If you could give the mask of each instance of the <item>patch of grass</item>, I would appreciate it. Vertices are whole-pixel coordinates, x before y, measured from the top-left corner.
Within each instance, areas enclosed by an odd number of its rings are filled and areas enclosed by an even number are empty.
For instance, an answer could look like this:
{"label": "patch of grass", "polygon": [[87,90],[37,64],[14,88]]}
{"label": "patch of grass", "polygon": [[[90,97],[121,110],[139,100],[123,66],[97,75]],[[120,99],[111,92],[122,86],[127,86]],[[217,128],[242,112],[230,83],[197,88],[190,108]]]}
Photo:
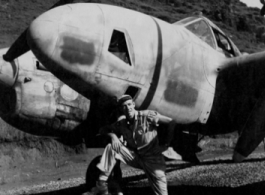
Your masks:
{"label": "patch of grass", "polygon": [[[249,8],[243,3],[238,0],[231,1],[227,0],[223,1],[213,0],[196,1],[192,0],[164,0],[162,1],[154,0],[86,0],[76,0],[75,3],[81,2],[96,3],[102,3],[120,6],[149,14],[169,22],[174,22],[178,19],[180,19],[190,15],[195,11],[203,11],[205,15],[216,22],[215,16],[216,11],[222,12],[224,17],[222,23],[229,26],[234,28],[227,31],[244,31],[252,33],[253,29],[249,24],[256,24],[265,25],[264,17],[259,16],[259,9],[255,8]],[[47,9],[57,1],[55,0],[48,0],[44,2],[40,0],[32,1],[27,1],[19,0],[15,1],[7,0],[0,5],[0,14],[1,18],[0,23],[1,28],[0,30],[0,34],[15,34],[17,35],[25,29],[34,16],[37,16]],[[249,42],[249,44],[253,44],[253,48],[257,47],[253,43]],[[247,20],[243,19],[238,19],[245,16]],[[240,50],[245,48],[239,47]],[[240,41],[245,42],[245,39]]]}
{"label": "patch of grass", "polygon": [[182,14],[186,14],[187,12],[187,10],[182,8],[178,8],[176,9],[177,13]]}

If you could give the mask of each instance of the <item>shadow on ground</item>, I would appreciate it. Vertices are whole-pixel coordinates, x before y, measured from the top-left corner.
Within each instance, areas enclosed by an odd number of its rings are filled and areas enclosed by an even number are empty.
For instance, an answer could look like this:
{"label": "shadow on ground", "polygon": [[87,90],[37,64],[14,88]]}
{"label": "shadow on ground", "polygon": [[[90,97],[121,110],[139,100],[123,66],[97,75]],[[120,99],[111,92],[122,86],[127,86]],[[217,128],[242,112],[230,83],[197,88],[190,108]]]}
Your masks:
{"label": "shadow on ground", "polygon": [[[175,185],[173,186],[169,185],[168,188],[169,195],[175,195],[173,194],[182,195],[213,195],[211,194],[218,195],[229,195],[242,194],[261,195],[265,195],[265,180],[260,182],[254,183],[238,187],[210,187],[191,185],[193,186],[185,185]],[[130,177],[124,179],[124,182],[128,184],[129,187],[124,188],[124,195],[146,195],[153,194],[151,188],[147,186],[140,186],[136,184],[134,187],[133,183],[146,178],[144,174],[134,176]],[[80,195],[86,191],[86,184],[73,187],[54,191],[38,193],[30,194],[31,195]],[[230,164],[234,163],[230,160],[215,160],[213,161],[208,161],[197,165],[193,164],[185,164],[169,165],[167,171],[167,172],[171,172],[176,170],[183,169],[194,166],[201,166],[219,164]],[[243,162],[243,163],[264,161],[265,159],[250,159]]]}
{"label": "shadow on ground", "polygon": [[[168,187],[169,195],[177,194],[180,195],[212,195],[212,194],[217,195],[228,195],[243,194],[260,195],[264,195],[265,191],[265,182],[258,182],[260,183],[256,183],[240,187],[235,188],[227,187],[214,187],[192,186],[170,186]],[[73,187],[65,189],[49,192],[39,193],[30,195],[80,195],[86,191],[85,185],[81,185],[79,186]],[[125,188],[124,190],[124,194],[129,195],[147,195],[152,194],[152,191],[150,187],[131,187],[129,188]]]}

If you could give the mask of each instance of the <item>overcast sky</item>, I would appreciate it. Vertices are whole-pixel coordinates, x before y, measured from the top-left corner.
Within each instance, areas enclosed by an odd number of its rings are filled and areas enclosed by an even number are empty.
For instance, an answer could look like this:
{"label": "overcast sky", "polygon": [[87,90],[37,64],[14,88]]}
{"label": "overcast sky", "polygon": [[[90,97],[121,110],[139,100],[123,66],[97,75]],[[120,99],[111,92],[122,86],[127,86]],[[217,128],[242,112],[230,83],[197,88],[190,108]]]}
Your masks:
{"label": "overcast sky", "polygon": [[248,5],[246,6],[252,7],[256,7],[261,8],[262,7],[262,3],[261,5],[260,0],[240,0],[240,1],[245,3],[246,4]]}

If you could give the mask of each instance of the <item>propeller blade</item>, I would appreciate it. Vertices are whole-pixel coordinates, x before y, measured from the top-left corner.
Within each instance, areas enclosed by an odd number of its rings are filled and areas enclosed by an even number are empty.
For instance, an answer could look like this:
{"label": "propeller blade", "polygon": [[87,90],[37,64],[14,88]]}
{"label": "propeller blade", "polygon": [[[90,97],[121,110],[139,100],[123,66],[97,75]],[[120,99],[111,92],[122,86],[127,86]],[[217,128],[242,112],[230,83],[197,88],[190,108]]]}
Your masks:
{"label": "propeller blade", "polygon": [[256,104],[245,125],[242,131],[239,136],[234,152],[233,159],[236,162],[240,162],[242,161],[257,148],[260,143],[261,143],[265,136],[265,120],[264,122],[265,107],[264,94],[256,103]]}
{"label": "propeller blade", "polygon": [[[3,57],[4,60],[10,62],[17,58],[25,53],[31,49],[27,43],[27,33],[28,27],[18,38],[11,46],[10,48]],[[53,8],[67,4],[71,3],[75,0],[60,0],[51,7],[50,6],[49,10]]]}
{"label": "propeller blade", "polygon": [[8,62],[10,62],[17,58],[25,53],[30,50],[29,46],[28,46],[26,37],[27,37],[27,28],[18,38],[11,46],[7,52],[3,55],[3,59]]}

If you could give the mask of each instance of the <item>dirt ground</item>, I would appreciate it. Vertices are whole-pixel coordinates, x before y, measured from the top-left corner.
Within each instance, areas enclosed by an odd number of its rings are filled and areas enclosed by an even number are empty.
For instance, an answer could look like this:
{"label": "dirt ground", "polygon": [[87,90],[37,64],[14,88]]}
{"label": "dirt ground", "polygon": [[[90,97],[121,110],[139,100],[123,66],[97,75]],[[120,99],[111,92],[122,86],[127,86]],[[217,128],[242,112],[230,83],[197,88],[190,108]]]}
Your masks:
{"label": "dirt ground", "polygon": [[48,158],[30,162],[25,162],[20,164],[14,165],[8,169],[0,167],[0,192],[2,191],[9,190],[22,187],[36,185],[46,183],[53,181],[59,181],[79,177],[85,177],[86,170],[89,163],[93,158],[102,153],[102,149],[88,149],[86,154],[79,154],[67,156],[62,156],[59,158]]}
{"label": "dirt ground", "polygon": [[[45,185],[52,182],[60,182],[65,180],[69,180],[78,178],[80,180],[78,184],[80,187],[80,184],[85,184],[85,175],[87,167],[91,160],[98,155],[102,154],[102,149],[88,149],[85,154],[79,154],[57,158],[52,158],[42,159],[41,161],[27,162],[13,167],[9,169],[4,170],[0,168],[1,175],[0,186],[0,195],[4,194],[10,190],[21,189],[26,187],[31,188],[38,185]],[[227,159],[231,159],[232,153],[232,149],[228,149],[224,150],[217,149],[213,150],[204,151],[197,154],[202,163],[205,164],[209,161],[213,162],[217,160],[227,162]],[[252,158],[258,155],[264,157],[264,149],[260,147],[249,157]],[[170,166],[181,163],[185,168],[185,166],[189,167],[189,163],[181,161],[171,161],[166,163]],[[175,181],[169,185],[177,186],[182,184]],[[122,165],[122,169],[129,169],[129,167]],[[47,192],[40,194],[51,194]],[[28,194],[26,193],[20,193],[23,194]],[[63,189],[67,190],[68,188]]]}

